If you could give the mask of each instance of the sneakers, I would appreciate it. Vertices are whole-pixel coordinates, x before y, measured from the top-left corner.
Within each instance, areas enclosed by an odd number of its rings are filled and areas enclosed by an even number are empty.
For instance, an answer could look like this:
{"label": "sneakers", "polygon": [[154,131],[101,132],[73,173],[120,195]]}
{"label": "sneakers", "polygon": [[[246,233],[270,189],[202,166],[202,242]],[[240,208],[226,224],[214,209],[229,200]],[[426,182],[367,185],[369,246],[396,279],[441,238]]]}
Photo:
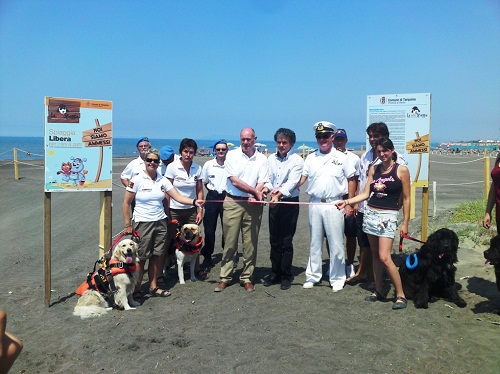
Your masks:
{"label": "sneakers", "polygon": [[347,278],[351,278],[355,276],[355,272],[354,265],[351,264],[346,266],[346,276]]}
{"label": "sneakers", "polygon": [[343,289],[344,285],[344,282],[334,282],[332,285],[332,290],[333,292],[337,292]]}
{"label": "sneakers", "polygon": [[306,289],[308,289],[313,288],[313,287],[318,285],[321,284],[321,281],[317,282],[307,281],[303,284],[303,288]]}

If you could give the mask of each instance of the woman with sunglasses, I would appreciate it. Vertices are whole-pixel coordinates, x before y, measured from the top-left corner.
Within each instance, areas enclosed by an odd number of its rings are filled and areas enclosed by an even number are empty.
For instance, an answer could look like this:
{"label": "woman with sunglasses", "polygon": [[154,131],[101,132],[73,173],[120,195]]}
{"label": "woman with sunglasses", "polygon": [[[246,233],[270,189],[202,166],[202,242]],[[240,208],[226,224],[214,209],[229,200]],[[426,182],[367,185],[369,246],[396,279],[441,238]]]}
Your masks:
{"label": "woman with sunglasses", "polygon": [[[193,199],[182,195],[174,188],[169,180],[163,177],[158,171],[160,160],[160,154],[157,149],[153,148],[147,152],[145,159],[145,170],[131,179],[127,186],[123,202],[124,232],[130,235],[134,229],[142,236],[139,245],[139,275],[134,296],[140,296],[140,292],[146,260],[149,259],[148,274],[150,283],[149,290],[151,296],[168,297],[171,291],[160,289],[157,284],[157,279],[161,274],[162,259],[166,248],[167,228],[167,216],[164,210],[168,203],[166,198],[170,197],[183,204],[201,208],[204,202],[200,199]],[[130,215],[130,205],[135,198],[136,204],[132,219]]]}
{"label": "woman with sunglasses", "polygon": [[408,305],[405,297],[399,272],[391,257],[392,248],[397,226],[397,216],[401,207],[400,200],[402,195],[403,213],[404,217],[400,230],[400,234],[407,234],[410,214],[410,176],[408,168],[397,163],[397,155],[392,141],[388,138],[380,138],[376,144],[376,153],[381,163],[370,167],[367,182],[364,191],[355,197],[335,203],[339,210],[347,206],[367,200],[367,205],[364,213],[362,230],[367,234],[372,254],[375,283],[375,292],[365,298],[366,301],[386,300],[386,296],[383,290],[383,279],[384,269],[388,274],[395,289],[396,300],[392,309],[403,309]]}
{"label": "woman with sunglasses", "polygon": [[[178,190],[180,194],[189,198],[203,200],[204,196],[202,180],[202,169],[199,164],[195,163],[193,159],[198,149],[197,144],[193,139],[185,138],[181,140],[179,148],[180,157],[176,158],[173,162],[168,165],[164,175],[172,184]],[[167,213],[171,220],[176,220],[180,225],[187,224],[195,224],[200,225],[203,217],[203,212],[202,208],[193,207],[192,204],[186,204],[176,201],[170,201]],[[169,225],[169,231],[167,239],[167,253],[172,259],[169,263],[176,263],[175,254],[175,250],[172,244],[175,237],[175,225]],[[196,272],[197,276],[204,280],[209,275],[201,271],[198,257],[196,261]]]}

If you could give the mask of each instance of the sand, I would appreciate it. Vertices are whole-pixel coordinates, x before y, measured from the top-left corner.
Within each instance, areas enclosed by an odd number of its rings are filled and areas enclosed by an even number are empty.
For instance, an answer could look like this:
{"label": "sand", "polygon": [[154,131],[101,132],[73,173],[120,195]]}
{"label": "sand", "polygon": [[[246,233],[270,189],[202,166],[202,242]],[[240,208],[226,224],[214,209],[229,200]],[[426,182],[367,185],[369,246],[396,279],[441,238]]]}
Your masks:
{"label": "sand", "polygon": [[[500,293],[495,287],[493,269],[484,266],[483,247],[467,242],[460,245],[457,274],[463,287],[460,293],[469,304],[463,310],[446,301],[438,301],[425,310],[418,310],[411,304],[405,310],[391,311],[392,302],[369,303],[362,300],[368,293],[367,284],[345,287],[341,292],[333,293],[324,279],[322,285],[309,290],[302,289],[309,250],[307,207],[301,208],[298,231],[295,237],[294,280],[291,290],[283,291],[277,286],[263,287],[260,280],[270,271],[267,206],[260,233],[257,265],[255,272],[256,292],[248,293],[236,283],[221,293],[213,293],[220,269],[220,243],[215,256],[216,266],[209,281],[179,285],[174,267],[169,271],[166,285],[174,294],[167,299],[148,298],[135,310],[127,312],[114,310],[104,317],[84,320],[71,315],[77,299],[73,292],[92,268],[98,254],[99,192],[52,194],[52,292],[50,309],[44,306],[43,245],[43,169],[39,166],[21,165],[21,180],[15,180],[12,164],[0,167],[0,189],[2,195],[1,224],[3,237],[0,246],[0,307],[8,312],[8,330],[24,341],[24,350],[12,368],[11,373],[90,373],[101,372],[143,373],[327,373],[494,373],[500,364],[498,349],[500,338]],[[436,229],[457,203],[480,198],[483,192],[482,184],[445,186],[459,183],[483,180],[482,161],[466,164],[456,163],[475,160],[475,156],[433,156],[430,177],[438,182],[436,219],[430,219],[430,226]],[[115,159],[113,167],[113,236],[122,228],[121,204],[124,191],[119,181],[119,173],[129,160]],[[410,236],[420,233],[420,191],[417,191],[417,218],[410,223]],[[412,251],[418,244],[405,241],[405,251]],[[394,256],[398,262],[403,258],[395,247]],[[201,165],[208,158],[196,158]]]}

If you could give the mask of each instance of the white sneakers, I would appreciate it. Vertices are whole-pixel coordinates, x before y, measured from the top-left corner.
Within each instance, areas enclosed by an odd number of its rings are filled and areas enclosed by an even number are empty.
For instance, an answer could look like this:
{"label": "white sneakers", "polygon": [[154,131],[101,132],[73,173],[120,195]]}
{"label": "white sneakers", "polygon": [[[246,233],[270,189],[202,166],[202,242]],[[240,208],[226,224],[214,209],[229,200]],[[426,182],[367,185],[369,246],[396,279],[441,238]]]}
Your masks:
{"label": "white sneakers", "polygon": [[305,282],[303,285],[303,288],[306,289],[308,289],[313,288],[315,283],[310,281],[307,281],[309,282]]}
{"label": "white sneakers", "polygon": [[332,284],[332,290],[333,292],[337,292],[343,289],[344,285],[344,282],[342,281],[340,282],[336,282]]}
{"label": "white sneakers", "polygon": [[351,264],[346,266],[346,276],[347,278],[351,278],[355,276],[355,272],[354,265]]}

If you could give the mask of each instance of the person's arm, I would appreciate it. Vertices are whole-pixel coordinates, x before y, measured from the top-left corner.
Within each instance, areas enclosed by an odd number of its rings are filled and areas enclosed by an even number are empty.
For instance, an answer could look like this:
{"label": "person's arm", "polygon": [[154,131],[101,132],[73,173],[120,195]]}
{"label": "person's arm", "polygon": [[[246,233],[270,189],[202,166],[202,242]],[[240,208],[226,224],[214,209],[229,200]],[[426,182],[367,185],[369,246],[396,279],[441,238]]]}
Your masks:
{"label": "person's arm", "polygon": [[125,191],[124,200],[122,206],[122,212],[124,220],[124,230],[123,230],[125,234],[131,234],[133,230],[133,228],[131,220],[131,204],[133,200],[135,197],[135,193],[127,190]]}
{"label": "person's arm", "polygon": [[307,176],[303,175],[302,175],[299,181],[296,186],[296,188],[298,188],[302,186],[306,181],[308,178]]}
{"label": "person's arm", "polygon": [[370,186],[373,179],[374,170],[374,166],[372,166],[369,170],[368,178],[363,192],[352,198],[348,198],[347,200],[343,200],[338,202],[335,204],[336,206],[339,210],[344,208],[347,204],[356,204],[368,199],[370,196]]}
{"label": "person's arm", "polygon": [[192,199],[188,197],[182,195],[173,187],[166,192],[166,194],[178,202],[182,204],[195,206],[199,207],[203,207],[204,203],[204,200],[198,199]]}
{"label": "person's arm", "polygon": [[[196,190],[197,200],[204,200],[203,184],[201,179],[198,179],[196,183]],[[196,219],[196,223],[198,226],[201,222],[203,217],[203,208],[198,206]]]}
{"label": "person's arm", "polygon": [[482,224],[484,228],[489,229],[491,226],[491,214],[494,206],[495,200],[495,190],[493,182],[490,186],[490,188],[487,201],[485,213]]}
{"label": "person's arm", "polygon": [[254,196],[255,200],[260,201],[262,201],[263,196],[263,192],[258,190],[257,189],[257,188],[252,187],[240,179],[239,177],[235,176],[230,176],[229,179],[233,185],[235,187],[241,191],[244,192],[248,193]]}
{"label": "person's arm", "polygon": [[402,182],[403,209],[403,216],[404,214],[403,222],[400,229],[400,234],[408,234],[408,228],[410,216],[410,206],[411,202],[410,195],[410,176],[408,168],[405,166],[400,165],[398,168],[398,176]]}
{"label": "person's arm", "polygon": [[21,352],[23,348],[23,344],[21,340],[6,331],[7,319],[7,315],[4,311],[0,309],[0,373],[8,373],[13,364]]}
{"label": "person's arm", "polygon": [[[357,176],[354,176],[350,178],[347,178],[348,184],[348,198],[349,202],[355,195],[356,187],[356,182]],[[345,216],[348,217],[352,214],[354,213],[353,208],[353,204],[351,203],[346,205],[345,206]]]}

